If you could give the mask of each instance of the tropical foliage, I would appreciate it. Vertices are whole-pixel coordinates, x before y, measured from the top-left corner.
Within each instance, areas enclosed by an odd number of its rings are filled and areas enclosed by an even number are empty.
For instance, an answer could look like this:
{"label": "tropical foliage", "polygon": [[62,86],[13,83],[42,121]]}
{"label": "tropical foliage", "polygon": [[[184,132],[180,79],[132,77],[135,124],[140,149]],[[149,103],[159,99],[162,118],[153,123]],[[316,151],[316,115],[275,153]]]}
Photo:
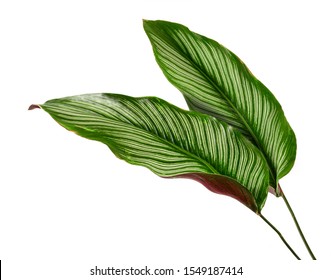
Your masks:
{"label": "tropical foliage", "polygon": [[51,115],[59,124],[83,137],[105,143],[117,157],[129,163],[146,167],[159,176],[169,178],[188,178],[196,180],[213,192],[233,197],[256,213],[275,230],[284,243],[297,259],[299,258],[280,233],[261,213],[270,187],[277,196],[282,196],[298,228],[300,234],[311,256],[315,258],[306,241],[283,191],[279,188],[279,180],[289,172],[294,164],[296,153],[296,138],[279,103],[271,92],[250,72],[245,64],[233,53],[215,41],[193,32],[183,25],[164,21],[150,21],[144,20],[144,28],[153,48],[156,60],[167,79],[183,94],[191,111],[186,111],[155,97],[146,97],[136,98],[113,93],[87,94],[50,100],[41,105],[31,105],[30,109],[41,108]]}

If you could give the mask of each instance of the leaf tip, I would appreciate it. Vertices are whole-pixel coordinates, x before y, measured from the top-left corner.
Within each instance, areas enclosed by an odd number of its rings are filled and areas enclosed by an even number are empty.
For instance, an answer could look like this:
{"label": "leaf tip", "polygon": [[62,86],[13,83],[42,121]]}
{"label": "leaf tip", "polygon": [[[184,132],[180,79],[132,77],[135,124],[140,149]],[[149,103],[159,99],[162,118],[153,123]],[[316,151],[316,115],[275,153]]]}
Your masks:
{"label": "leaf tip", "polygon": [[41,109],[41,106],[36,104],[33,104],[29,106],[28,110],[32,110],[37,109],[35,108]]}
{"label": "leaf tip", "polygon": [[153,21],[145,19],[144,19],[142,20],[143,24],[144,29],[145,28],[149,25],[151,25],[149,24]]}

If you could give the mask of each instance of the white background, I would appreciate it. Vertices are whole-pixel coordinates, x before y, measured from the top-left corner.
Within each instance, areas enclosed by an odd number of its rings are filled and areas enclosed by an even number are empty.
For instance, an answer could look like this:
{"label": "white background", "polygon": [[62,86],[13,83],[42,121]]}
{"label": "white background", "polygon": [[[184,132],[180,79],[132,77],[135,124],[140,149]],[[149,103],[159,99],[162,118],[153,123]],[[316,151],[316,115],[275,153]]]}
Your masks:
{"label": "white background", "polygon": [[[105,277],[89,276],[89,270],[95,266],[124,268],[131,267],[171,268],[183,270],[184,266],[243,266],[244,275],[235,279],[277,279],[281,277],[325,279],[330,259],[330,141],[329,137],[330,107],[330,9],[327,1],[133,1],[35,1],[17,1],[13,0],[0,3],[0,127],[1,131],[0,146],[0,255],[4,279],[109,279]],[[281,180],[281,184],[319,261],[311,262],[282,200],[269,196],[263,212],[281,231],[304,261],[297,262],[277,236],[258,216],[233,199],[211,193],[194,181],[161,179],[145,168],[130,165],[118,159],[102,144],[86,140],[66,131],[41,110],[26,111],[30,104],[44,102],[49,99],[85,93],[111,92],[137,96],[155,95],[186,109],[182,96],[163,76],[155,61],[150,44],[142,28],[142,18],[175,21],[188,26],[191,30],[215,39],[236,53],[259,79],[275,94],[296,134],[298,143],[297,160],[290,174]],[[151,279],[215,279],[223,277],[184,277],[179,272],[175,276],[146,278]],[[113,279],[138,279],[123,276]]]}

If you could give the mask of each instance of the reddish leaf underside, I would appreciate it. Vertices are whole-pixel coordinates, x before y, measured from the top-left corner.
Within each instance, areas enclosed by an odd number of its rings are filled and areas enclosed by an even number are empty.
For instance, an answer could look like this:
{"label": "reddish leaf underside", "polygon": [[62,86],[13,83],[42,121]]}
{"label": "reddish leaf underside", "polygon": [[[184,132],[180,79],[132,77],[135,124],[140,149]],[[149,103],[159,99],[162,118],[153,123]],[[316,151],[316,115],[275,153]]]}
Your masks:
{"label": "reddish leaf underside", "polygon": [[39,110],[40,108],[40,106],[35,104],[33,104],[29,106],[28,110],[33,110],[38,108]]}
{"label": "reddish leaf underside", "polygon": [[229,196],[237,200],[249,208],[255,213],[259,213],[259,210],[252,194],[245,188],[240,184],[234,180],[228,177],[213,174],[193,173],[188,173],[190,174],[185,174],[172,177],[170,178],[183,178],[192,179],[202,184],[209,190],[215,193],[224,195]]}

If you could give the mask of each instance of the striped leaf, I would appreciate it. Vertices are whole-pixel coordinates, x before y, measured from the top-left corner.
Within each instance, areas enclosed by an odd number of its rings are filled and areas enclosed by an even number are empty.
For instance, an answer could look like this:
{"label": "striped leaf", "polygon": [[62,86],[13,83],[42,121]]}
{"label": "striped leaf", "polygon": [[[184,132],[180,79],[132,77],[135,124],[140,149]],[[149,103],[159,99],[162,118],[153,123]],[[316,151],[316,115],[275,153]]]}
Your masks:
{"label": "striped leaf", "polygon": [[134,98],[122,95],[104,93],[106,94],[88,94],[51,100],[42,105],[31,105],[31,109],[40,107],[50,114],[59,124],[83,137],[101,142],[107,145],[117,157],[133,164],[147,167],[156,174],[163,177],[173,178],[177,177],[190,178],[200,182],[213,192],[227,195],[235,198],[257,213],[261,211],[267,197],[269,176],[268,169],[265,161],[256,147],[236,130],[213,117],[194,112],[184,111],[160,99],[153,97]]}
{"label": "striped leaf", "polygon": [[144,21],[144,28],[151,42],[157,62],[168,80],[182,92],[190,109],[211,115],[229,124],[237,129],[259,148],[266,160],[270,171],[270,185],[278,192],[278,180],[287,174],[291,169],[294,163],[296,154],[296,139],[293,131],[287,121],[280,105],[271,92],[258,80],[252,74],[240,59],[230,51],[215,41],[190,31],[187,27],[174,23],[162,21]]}

